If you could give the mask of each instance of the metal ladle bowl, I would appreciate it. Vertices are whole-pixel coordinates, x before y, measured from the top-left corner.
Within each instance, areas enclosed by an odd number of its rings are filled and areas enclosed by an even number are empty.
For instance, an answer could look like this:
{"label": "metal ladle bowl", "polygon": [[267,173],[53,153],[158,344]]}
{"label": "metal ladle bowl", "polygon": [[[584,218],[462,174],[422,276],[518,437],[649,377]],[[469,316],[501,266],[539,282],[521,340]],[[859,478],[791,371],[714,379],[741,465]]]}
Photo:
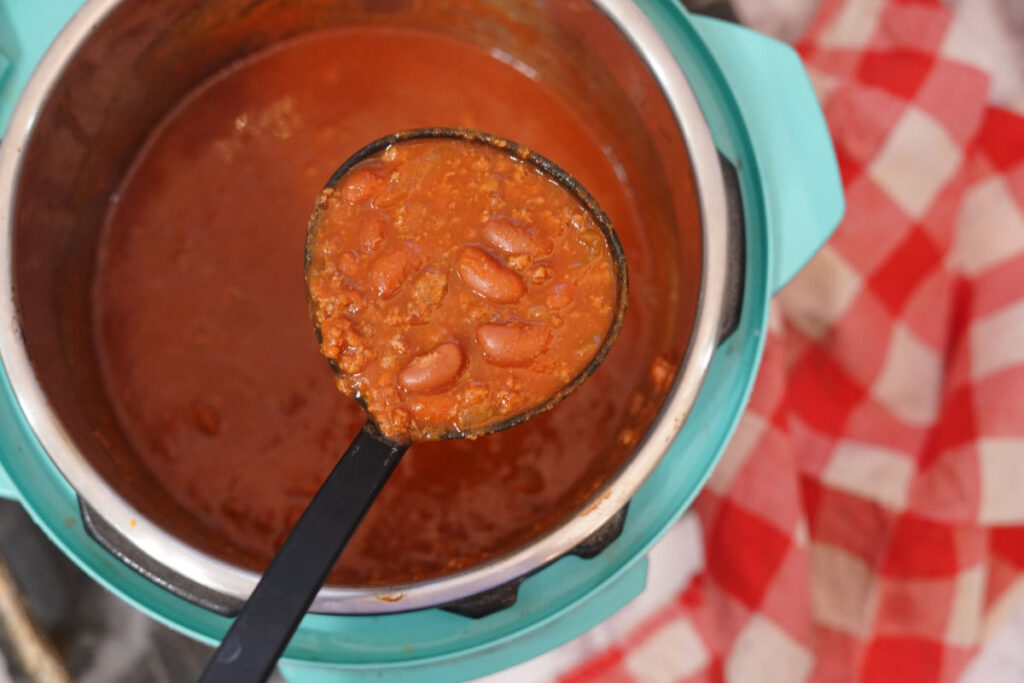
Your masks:
{"label": "metal ladle bowl", "polygon": [[[268,677],[296,628],[355,530],[410,444],[383,436],[365,402],[353,395],[367,413],[366,423],[313,498],[258,583],[205,670],[200,683],[245,683],[263,681]],[[494,135],[464,128],[423,128],[394,133],[371,142],[349,157],[330,178],[317,200],[308,223],[304,264],[307,298],[319,343],[323,336],[314,314],[317,302],[311,294],[309,284],[312,251],[327,208],[327,199],[344,177],[360,163],[393,145],[424,139],[455,139],[489,146],[532,165],[572,194],[589,211],[602,233],[612,258],[616,287],[612,321],[593,359],[572,379],[544,401],[527,410],[499,422],[468,431],[451,430],[439,437],[445,439],[475,437],[513,427],[551,409],[579,387],[605,359],[622,327],[628,299],[628,276],[624,252],[612,225],[595,200],[575,178],[543,156],[522,145]],[[337,374],[344,374],[335,361],[328,359]]]}
{"label": "metal ladle bowl", "polygon": [[[424,139],[453,139],[489,146],[531,165],[556,182],[573,196],[591,215],[605,239],[612,261],[616,285],[612,322],[593,359],[568,382],[546,400],[527,410],[496,423],[473,430],[451,430],[442,434],[441,439],[472,438],[499,431],[518,425],[554,407],[584,383],[600,365],[609,353],[622,327],[628,301],[628,271],[622,245],[607,216],[589,192],[574,177],[545,157],[518,143],[495,135],[468,128],[430,127],[401,131],[379,138],[365,145],[346,160],[331,177],[316,202],[307,229],[304,270],[308,303],[318,342],[322,342],[322,334],[314,313],[317,303],[310,293],[309,284],[312,255],[318,232],[328,207],[329,190],[335,190],[343,178],[361,163],[395,145]],[[354,399],[362,406],[370,422],[375,419],[360,396],[354,395]],[[345,375],[333,359],[327,360],[338,375]]]}

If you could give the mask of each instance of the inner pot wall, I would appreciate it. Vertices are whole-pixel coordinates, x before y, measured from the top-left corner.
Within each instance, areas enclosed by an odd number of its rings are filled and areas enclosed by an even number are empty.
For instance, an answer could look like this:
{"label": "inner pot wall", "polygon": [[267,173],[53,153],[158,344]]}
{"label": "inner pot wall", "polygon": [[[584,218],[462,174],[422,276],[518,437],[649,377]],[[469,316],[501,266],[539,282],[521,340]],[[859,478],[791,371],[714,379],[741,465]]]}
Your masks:
{"label": "inner pot wall", "polygon": [[[203,538],[202,523],[184,515],[167,495],[139,495],[139,489],[151,489],[152,476],[138,464],[112,410],[99,375],[91,330],[91,284],[100,227],[109,199],[142,142],[160,119],[195,86],[228,64],[282,40],[319,29],[369,23],[413,27],[452,36],[505,52],[536,70],[541,79],[584,110],[610,144],[632,182],[658,244],[660,260],[654,264],[664,288],[649,293],[652,307],[664,323],[665,343],[685,348],[696,305],[699,277],[700,232],[693,184],[682,138],[655,80],[618,29],[597,9],[583,3],[457,2],[239,2],[235,1],[193,2],[180,0],[160,3],[123,2],[99,25],[57,79],[26,148],[17,188],[13,238],[16,298],[24,338],[37,377],[64,430],[96,469],[130,505],[172,532]],[[218,541],[210,538],[204,549],[214,549]]]}

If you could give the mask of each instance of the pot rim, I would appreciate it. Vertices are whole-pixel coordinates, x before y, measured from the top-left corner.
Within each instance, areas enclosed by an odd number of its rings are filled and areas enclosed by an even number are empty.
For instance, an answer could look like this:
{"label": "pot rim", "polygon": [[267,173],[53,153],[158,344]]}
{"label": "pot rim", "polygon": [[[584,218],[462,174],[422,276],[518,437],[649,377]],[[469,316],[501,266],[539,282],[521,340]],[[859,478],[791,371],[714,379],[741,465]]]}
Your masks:
{"label": "pot rim", "polygon": [[[702,264],[696,318],[688,348],[674,382],[653,424],[616,474],[582,504],[579,512],[513,552],[451,574],[406,584],[363,587],[323,586],[310,608],[310,612],[347,615],[396,613],[444,605],[532,573],[569,551],[617,513],[632,497],[665,455],[695,402],[715,350],[727,287],[727,201],[718,154],[705,118],[681,67],[655,27],[638,6],[627,0],[591,0],[627,38],[659,84],[686,143],[696,188],[702,227]],[[137,549],[161,565],[233,601],[245,600],[259,580],[259,573],[233,565],[197,549],[161,528],[124,500],[90,465],[63,427],[36,378],[21,332],[13,280],[13,234],[14,208],[24,149],[33,133],[37,113],[46,103],[50,92],[79,47],[123,0],[87,0],[49,47],[23,90],[0,147],[0,224],[6,235],[0,242],[0,317],[11,322],[0,329],[0,359],[19,407],[44,451],[82,500]]]}

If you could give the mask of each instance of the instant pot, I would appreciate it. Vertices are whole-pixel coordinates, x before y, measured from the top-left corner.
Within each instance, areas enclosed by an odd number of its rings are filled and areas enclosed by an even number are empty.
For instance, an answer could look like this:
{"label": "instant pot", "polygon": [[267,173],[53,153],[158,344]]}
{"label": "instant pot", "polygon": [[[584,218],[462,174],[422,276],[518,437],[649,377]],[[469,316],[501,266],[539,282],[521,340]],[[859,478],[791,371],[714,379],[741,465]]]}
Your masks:
{"label": "instant pot", "polygon": [[763,348],[769,300],[828,238],[843,213],[842,188],[828,131],[806,74],[791,48],[734,25],[690,15],[674,0],[439,0],[433,4],[406,0],[50,0],[44,10],[29,0],[15,0],[0,11],[0,123],[10,115],[0,151],[0,269],[4,325],[0,330],[0,491],[21,502],[56,545],[106,588],[165,624],[206,642],[217,643],[258,576],[188,546],[139,512],[94,464],[90,449],[117,451],[89,355],[86,318],[88,279],[106,201],[148,131],[188,90],[232,61],[303,32],[355,23],[400,24],[487,44],[563,79],[583,103],[618,108],[626,170],[647,167],[649,205],[695,254],[693,314],[686,327],[684,360],[657,417],[617,473],[567,520],[510,554],[449,575],[404,586],[323,588],[280,662],[285,676],[296,681],[468,679],[511,666],[572,639],[614,613],[643,591],[647,550],[691,503],[716,463],[747,401]]}

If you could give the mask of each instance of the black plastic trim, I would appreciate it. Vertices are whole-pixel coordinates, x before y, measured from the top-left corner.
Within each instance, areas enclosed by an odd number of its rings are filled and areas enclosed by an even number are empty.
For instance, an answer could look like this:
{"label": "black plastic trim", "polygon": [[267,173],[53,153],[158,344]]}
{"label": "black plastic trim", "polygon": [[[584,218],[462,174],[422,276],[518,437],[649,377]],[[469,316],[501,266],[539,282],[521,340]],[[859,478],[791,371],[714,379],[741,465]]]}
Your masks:
{"label": "black plastic trim", "polygon": [[224,616],[231,617],[236,616],[244,601],[220,593],[198,583],[172,570],[140,552],[130,541],[86,503],[79,499],[84,528],[95,541],[119,560],[154,583],[173,594],[199,606]]}
{"label": "black plastic trim", "polygon": [[719,343],[723,342],[738,328],[742,310],[745,282],[746,246],[745,222],[737,168],[719,152],[719,157],[724,182],[727,206],[727,275],[724,302],[718,336]]}

